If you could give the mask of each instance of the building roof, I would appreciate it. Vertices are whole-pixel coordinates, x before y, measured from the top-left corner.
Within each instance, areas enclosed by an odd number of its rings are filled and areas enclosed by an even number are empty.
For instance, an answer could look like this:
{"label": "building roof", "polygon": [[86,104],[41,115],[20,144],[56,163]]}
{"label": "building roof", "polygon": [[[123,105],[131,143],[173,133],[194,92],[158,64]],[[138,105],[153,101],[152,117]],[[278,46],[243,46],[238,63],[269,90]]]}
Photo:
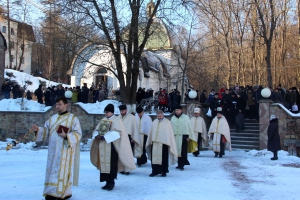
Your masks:
{"label": "building roof", "polygon": [[[15,23],[17,23],[18,26],[17,27],[18,31],[17,29],[17,36],[18,38],[22,38],[23,37],[23,33],[27,34],[25,39],[32,42],[36,42],[35,36],[34,34],[33,27],[30,25],[23,22],[18,21],[14,19],[10,18],[10,22],[11,21]],[[7,17],[2,15],[0,15],[0,18],[7,20]]]}

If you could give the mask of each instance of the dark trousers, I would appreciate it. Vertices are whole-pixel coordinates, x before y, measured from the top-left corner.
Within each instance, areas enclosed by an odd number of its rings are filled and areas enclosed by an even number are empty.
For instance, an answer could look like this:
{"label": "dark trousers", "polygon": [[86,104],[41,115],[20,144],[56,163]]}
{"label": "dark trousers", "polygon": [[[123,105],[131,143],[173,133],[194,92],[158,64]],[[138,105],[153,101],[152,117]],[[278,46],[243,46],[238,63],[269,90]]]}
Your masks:
{"label": "dark trousers", "polygon": [[[152,173],[157,174],[167,173],[169,172],[168,167],[168,162],[169,158],[168,147],[167,145],[163,144],[162,149],[162,164],[160,165],[158,164],[151,164],[152,168]],[[151,148],[151,153],[152,151],[152,146]],[[152,159],[151,162],[152,163]],[[153,153],[152,154],[153,156]]]}
{"label": "dark trousers", "polygon": [[251,119],[255,119],[256,118],[255,113],[255,105],[249,105],[249,118]]}
{"label": "dark trousers", "polygon": [[236,114],[234,113],[228,113],[228,123],[230,127],[234,126],[235,124],[235,118]]}
{"label": "dark trousers", "polygon": [[144,134],[143,149],[143,153],[141,157],[139,158],[137,158],[137,165],[142,165],[147,163],[146,149],[145,149],[147,138],[149,136],[145,135]]}
{"label": "dark trousers", "polygon": [[255,103],[255,110],[254,112],[255,114],[254,113],[255,119],[259,119],[259,103]]}
{"label": "dark trousers", "polygon": [[117,152],[114,147],[113,143],[111,143],[111,153],[110,168],[110,172],[109,174],[105,173],[100,173],[100,182],[102,182],[106,181],[108,185],[109,184],[114,184],[114,179],[118,178],[117,177],[118,169],[118,156]]}
{"label": "dark trousers", "polygon": [[128,134],[129,140],[133,154],[134,152],[134,146],[135,142],[131,142],[132,138],[131,139],[131,135]]}
{"label": "dark trousers", "polygon": [[198,156],[200,153],[201,148],[202,150],[202,138],[201,133],[198,133],[198,137],[197,146],[198,150],[194,152],[193,151],[193,155]]}
{"label": "dark trousers", "polygon": [[225,155],[225,143],[222,142],[222,138],[225,136],[222,135],[220,139],[220,152],[215,152],[215,155],[218,156],[218,155],[221,156]]}
{"label": "dark trousers", "polygon": [[188,135],[182,135],[182,142],[181,153],[181,157],[178,157],[178,166],[181,168],[183,168],[185,164],[186,165],[190,165],[190,164],[187,158],[187,141]]}

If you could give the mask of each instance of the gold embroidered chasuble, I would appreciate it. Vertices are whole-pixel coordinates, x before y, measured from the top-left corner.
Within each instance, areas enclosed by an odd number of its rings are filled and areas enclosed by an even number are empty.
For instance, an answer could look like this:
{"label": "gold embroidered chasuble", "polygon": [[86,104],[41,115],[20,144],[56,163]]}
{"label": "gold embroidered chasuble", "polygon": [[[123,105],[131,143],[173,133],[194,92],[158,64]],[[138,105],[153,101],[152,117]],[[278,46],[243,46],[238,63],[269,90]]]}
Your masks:
{"label": "gold embroidered chasuble", "polygon": [[192,117],[191,120],[191,126],[193,127],[194,133],[196,140],[197,142],[198,140],[198,133],[201,133],[202,141],[202,143],[206,146],[208,145],[207,134],[207,130],[205,122],[203,118],[199,116],[200,117]]}
{"label": "gold embroidered chasuble", "polygon": [[214,134],[213,139],[213,151],[216,152],[220,152],[220,145],[221,135],[223,135],[226,139],[227,143],[226,148],[231,151],[231,145],[230,130],[229,126],[225,117],[223,115],[219,120],[216,115],[213,120],[211,124],[210,128],[208,132],[209,134],[213,133]]}
{"label": "gold embroidered chasuble", "polygon": [[[111,145],[113,145],[116,150],[118,154],[118,172],[122,171],[129,172],[136,168],[133,155],[126,131],[123,123],[121,119],[115,116],[108,118],[105,117],[101,120],[108,120],[112,121],[110,131],[116,131],[120,134],[120,138],[108,144],[105,140],[100,140],[100,141],[96,138],[92,141],[91,145],[90,158],[93,165],[103,173],[110,173],[111,164],[110,159],[111,161]],[[99,123],[94,130],[98,130],[100,125],[100,121]]]}
{"label": "gold embroidered chasuble", "polygon": [[190,140],[188,143],[188,147],[187,152],[189,153],[194,152],[197,148],[197,141],[195,137],[193,129],[192,129],[190,120],[188,116],[184,114],[182,114],[179,118],[175,116],[172,117],[171,120],[173,130],[175,138],[177,150],[178,157],[181,157],[182,140],[182,136],[184,135],[188,135]]}
{"label": "gold embroidered chasuble", "polygon": [[[148,138],[146,144],[146,148],[148,156],[148,159],[151,160],[152,158],[152,164],[157,164],[161,165],[162,163],[162,145],[164,144],[168,146],[169,152],[169,165],[174,165],[177,161],[177,152],[175,140],[173,131],[172,126],[169,120],[165,118],[161,121],[155,119],[152,124],[151,130],[148,136]],[[151,144],[153,145],[152,148],[152,152],[151,149]]]}
{"label": "gold embroidered chasuble", "polygon": [[144,113],[142,117],[141,118],[137,115],[139,114],[135,114],[136,122],[138,126],[138,130],[140,134],[141,144],[142,144],[141,147],[143,150],[144,140],[144,135],[147,135],[148,136],[150,132],[152,124],[152,120],[150,116]]}
{"label": "gold embroidered chasuble", "polygon": [[128,113],[124,116],[121,115],[121,114],[117,117],[121,119],[125,127],[127,135],[131,135],[131,138],[135,141],[134,148],[134,157],[139,158],[141,157],[142,153],[142,145],[140,135],[138,129],[138,128],[135,117],[130,113]]}
{"label": "gold embroidered chasuble", "polygon": [[[56,114],[51,117],[45,122],[44,127],[39,127],[38,131],[36,135],[36,141],[43,141],[49,138],[48,152],[48,156],[47,160],[45,181],[44,188],[43,196],[49,195],[60,198],[63,198],[72,194],[71,188],[72,184],[78,186],[79,164],[80,146],[80,142],[82,134],[80,123],[78,119],[73,113],[67,113],[62,115]],[[67,139],[64,139],[57,134],[57,130],[60,124],[69,128],[67,135]]]}

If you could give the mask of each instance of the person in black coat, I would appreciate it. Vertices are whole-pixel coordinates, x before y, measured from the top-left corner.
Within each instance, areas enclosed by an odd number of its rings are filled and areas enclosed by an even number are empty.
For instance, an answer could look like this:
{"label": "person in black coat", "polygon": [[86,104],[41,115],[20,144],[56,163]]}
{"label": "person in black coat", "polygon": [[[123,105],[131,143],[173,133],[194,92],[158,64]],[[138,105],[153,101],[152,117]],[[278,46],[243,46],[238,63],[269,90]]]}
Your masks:
{"label": "person in black coat", "polygon": [[240,130],[244,130],[244,118],[245,114],[246,102],[245,98],[241,95],[243,95],[240,91],[237,95],[236,105],[237,113],[235,119],[236,125],[235,123],[236,127],[236,132],[237,134]]}
{"label": "person in black coat", "polygon": [[39,88],[35,90],[34,94],[36,97],[38,101],[38,103],[43,104],[43,95],[44,97],[43,90],[42,89],[43,85],[39,85]]}
{"label": "person in black coat", "polygon": [[267,149],[268,151],[272,151],[274,155],[272,159],[271,157],[271,160],[278,160],[278,156],[277,153],[280,149],[281,151],[280,141],[280,137],[278,129],[278,119],[275,115],[271,115],[270,118],[270,123],[268,127],[268,138]]}

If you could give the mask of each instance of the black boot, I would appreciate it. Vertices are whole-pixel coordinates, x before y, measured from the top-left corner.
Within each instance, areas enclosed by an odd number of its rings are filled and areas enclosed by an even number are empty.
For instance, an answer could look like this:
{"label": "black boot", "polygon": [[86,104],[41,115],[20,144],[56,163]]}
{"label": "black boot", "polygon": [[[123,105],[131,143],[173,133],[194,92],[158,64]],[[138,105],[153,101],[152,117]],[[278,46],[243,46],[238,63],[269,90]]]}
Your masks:
{"label": "black boot", "polygon": [[272,160],[278,160],[277,151],[276,151],[274,152],[273,153],[273,158],[270,159]]}
{"label": "black boot", "polygon": [[113,182],[109,183],[108,184],[108,185],[106,189],[108,190],[112,190],[114,187],[115,183]]}
{"label": "black boot", "polygon": [[108,185],[108,182],[106,182],[106,184],[101,188],[103,189],[107,189]]}
{"label": "black boot", "polygon": [[220,153],[216,152],[215,153],[215,157],[218,157],[218,154]]}

